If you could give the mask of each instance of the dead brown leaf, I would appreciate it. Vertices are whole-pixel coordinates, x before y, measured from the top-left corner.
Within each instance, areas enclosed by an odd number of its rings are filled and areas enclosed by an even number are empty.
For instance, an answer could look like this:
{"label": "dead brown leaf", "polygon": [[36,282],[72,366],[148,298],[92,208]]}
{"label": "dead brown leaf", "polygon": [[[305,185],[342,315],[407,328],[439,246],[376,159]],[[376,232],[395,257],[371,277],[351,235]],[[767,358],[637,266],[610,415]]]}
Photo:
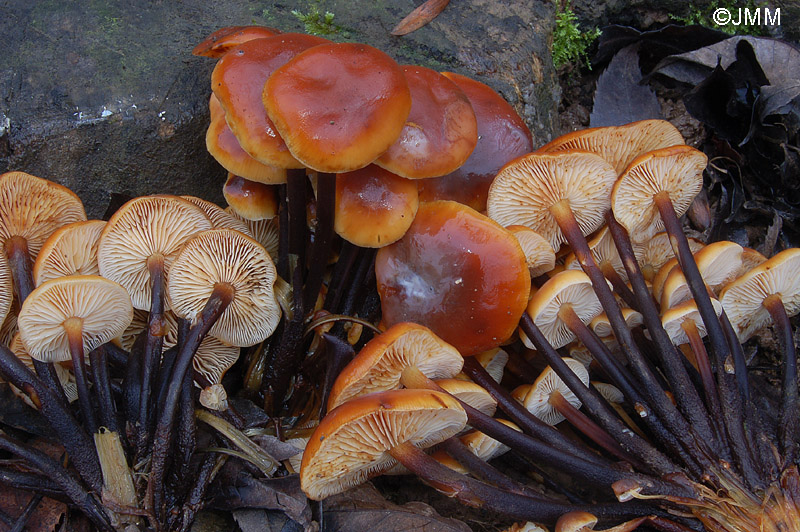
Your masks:
{"label": "dead brown leaf", "polygon": [[[45,497],[40,501],[28,522],[26,530],[34,530],[44,532],[54,531],[68,507],[64,504]],[[29,492],[19,490],[6,486],[0,486],[0,509],[13,518],[20,516],[27,505],[34,495]]]}
{"label": "dead brown leaf", "polygon": [[442,12],[449,2],[449,0],[427,0],[415,9],[407,16],[395,26],[391,33],[392,35],[397,36],[405,35],[418,29],[427,24]]}

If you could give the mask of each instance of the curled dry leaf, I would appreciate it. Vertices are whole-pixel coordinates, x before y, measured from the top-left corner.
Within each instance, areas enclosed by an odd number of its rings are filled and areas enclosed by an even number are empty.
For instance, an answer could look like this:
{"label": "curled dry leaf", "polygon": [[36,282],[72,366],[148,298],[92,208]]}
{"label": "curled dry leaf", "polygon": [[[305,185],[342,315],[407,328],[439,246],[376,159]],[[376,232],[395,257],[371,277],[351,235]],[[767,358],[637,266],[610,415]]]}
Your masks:
{"label": "curled dry leaf", "polygon": [[450,0],[427,0],[415,9],[401,21],[396,25],[391,34],[395,36],[401,36],[412,32],[420,28],[428,23],[441,13],[448,4]]}

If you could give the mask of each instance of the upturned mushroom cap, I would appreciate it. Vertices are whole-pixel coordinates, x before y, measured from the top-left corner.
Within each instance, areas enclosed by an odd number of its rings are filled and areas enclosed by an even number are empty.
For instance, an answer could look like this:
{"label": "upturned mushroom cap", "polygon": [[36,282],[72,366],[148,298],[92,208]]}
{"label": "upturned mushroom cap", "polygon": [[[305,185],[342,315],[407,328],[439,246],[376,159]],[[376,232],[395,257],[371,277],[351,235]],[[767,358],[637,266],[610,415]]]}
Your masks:
{"label": "upturned mushroom cap", "polygon": [[761,304],[770,295],[780,295],[788,315],[792,316],[800,310],[800,248],[790,248],[779,253],[727,285],[720,293],[719,298],[740,340],[745,341],[755,332],[768,324],[771,320],[769,312]]}
{"label": "upturned mushroom cap", "polygon": [[[623,281],[628,282],[628,277],[627,272],[623,264],[613,240],[608,227],[603,227],[592,236],[587,242],[595,262],[599,265],[606,263],[610,265]],[[576,270],[582,269],[580,264],[573,251],[564,258],[564,268]]]}
{"label": "upturned mushroom cap", "polygon": [[192,51],[192,55],[214,58],[220,58],[237,45],[254,39],[270,37],[281,33],[279,30],[263,26],[228,26],[215,31],[194,47]]}
{"label": "upturned mushroom cap", "polygon": [[519,242],[525,256],[529,271],[532,278],[542,275],[553,270],[555,266],[556,258],[555,253],[549,242],[543,237],[528,227],[520,225],[511,225],[506,228],[516,237]]}
{"label": "upturned mushroom cap", "polygon": [[26,349],[31,356],[44,362],[55,362],[71,360],[69,342],[63,323],[70,318],[79,318],[82,323],[83,349],[87,353],[122,334],[132,320],[133,310],[129,295],[121,285],[102,277],[90,275],[74,275],[47,281],[33,291],[22,305],[18,318],[21,339]]}
{"label": "upturned mushroom cap", "polygon": [[265,249],[253,239],[237,231],[229,229],[215,229],[200,233],[188,241],[176,256],[173,264],[176,268],[167,285],[168,298],[176,315],[193,322],[198,318],[216,284],[226,283],[234,288],[234,298],[208,333],[231,345],[242,347],[256,344],[272,334],[280,319],[281,311],[275,299],[273,288],[277,275],[274,264]]}
{"label": "upturned mushroom cap", "polygon": [[404,126],[411,107],[411,95],[401,68],[388,55],[368,45],[355,43],[336,43],[317,46],[299,54],[271,75],[264,86],[263,103],[271,120],[293,154],[303,165],[321,172],[341,173],[361,168],[372,162],[395,142]]}
{"label": "upturned mushroom cap", "polygon": [[552,154],[542,154],[534,153],[523,156],[509,163],[501,169],[490,187],[487,208],[488,216],[504,226],[523,225],[532,229],[548,240],[555,251],[567,240],[551,212],[551,207],[564,200],[568,202],[583,234],[590,234],[602,225],[605,212],[609,209],[609,196],[617,174],[610,164],[597,155],[583,152],[561,152]]}
{"label": "upturned mushroom cap", "polygon": [[[553,391],[557,391],[571,404],[576,408],[581,408],[581,402],[550,366],[547,366],[538,377],[526,395],[523,404],[534,415],[549,425],[555,425],[566,419],[548,402]],[[586,367],[578,361],[568,357],[561,358],[588,388],[589,376]]]}
{"label": "upturned mushroom cap", "polygon": [[212,228],[210,220],[198,207],[176,196],[147,196],[133,199],[124,204],[109,220],[100,237],[97,256],[100,274],[104,277],[121,284],[128,292],[135,308],[149,310],[151,302],[151,286],[148,259],[158,255],[163,257],[165,280],[169,278],[169,269],[178,251],[188,239],[200,232]]}
{"label": "upturned mushroom cap", "polygon": [[107,224],[103,220],[89,220],[68,224],[55,231],[45,242],[33,266],[33,277],[36,287],[48,280],[69,275],[100,275],[97,259],[97,253],[100,234]]}
{"label": "upturned mushroom cap", "polygon": [[[613,329],[605,312],[602,312],[593,319],[591,321],[589,325],[596,335],[602,338],[613,335]],[[631,328],[643,325],[643,315],[637,311],[626,307],[621,309],[626,325]]]}
{"label": "upturned mushroom cap", "polygon": [[[719,241],[708,244],[693,254],[699,271],[706,284],[714,293],[718,292],[721,286],[734,279],[741,272],[742,258],[742,247],[734,242],[726,241]],[[660,302],[662,310],[671,308],[693,297],[687,282],[680,268],[673,268],[667,276],[662,287]]]}
{"label": "upturned mushroom cap", "polygon": [[230,173],[223,188],[223,194],[230,208],[240,217],[247,220],[273,219],[278,213],[278,201],[276,187],[246,179]]}
{"label": "upturned mushroom cap", "polygon": [[225,112],[220,105],[216,96],[212,93],[209,104],[211,119],[206,135],[206,147],[208,151],[217,162],[229,172],[244,177],[253,181],[269,184],[278,184],[285,183],[287,174],[286,169],[260,162],[244,150],[225,119]]}
{"label": "upturned mushroom cap", "polygon": [[466,426],[466,414],[456,400],[446,394],[427,390],[397,390],[366,395],[347,402],[330,412],[321,422],[311,437],[304,453],[300,471],[301,488],[310,499],[317,500],[345,491],[391,468],[398,462],[386,452],[401,443],[410,443],[421,448],[430,447],[460,432]]}
{"label": "upturned mushroom cap", "polygon": [[636,158],[625,170],[614,185],[611,195],[611,206],[615,217],[627,230],[632,240],[642,242],[663,229],[663,223],[653,197],[662,191],[667,193],[678,216],[683,216],[702,187],[702,174],[708,160],[705,154],[689,146],[681,145],[651,151]]}
{"label": "upturned mushroom cap", "polygon": [[558,137],[538,150],[538,152],[552,152],[570,150],[579,150],[594,153],[602,157],[612,165],[618,175],[638,156],[650,151],[675,145],[684,144],[683,138],[675,126],[665,120],[644,120],[620,126],[592,128],[581,130]]}
{"label": "upturned mushroom cap", "polygon": [[217,384],[221,382],[223,377],[228,370],[235,364],[239,357],[241,349],[238,347],[229,345],[213,336],[209,335],[203,339],[192,360],[193,369],[200,374],[209,382],[213,384]]}
{"label": "upturned mushroom cap", "polygon": [[[485,461],[491,460],[503,454],[509,450],[509,447],[479,431],[473,430],[460,437],[461,442],[466,445],[473,454]],[[514,423],[505,419],[497,419],[497,421],[521,433],[521,429]]]}
{"label": "upturned mushroom cap", "polygon": [[4,245],[10,237],[19,236],[26,239],[31,260],[35,259],[48,237],[61,226],[71,223],[87,220],[84,207],[79,197],[67,188],[58,184],[23,172],[8,172],[0,175],[0,244]]}
{"label": "upturned mushroom cap", "polygon": [[376,165],[370,165],[361,169],[336,175],[336,189],[334,225],[336,233],[346,240],[361,247],[379,248],[390,244],[401,238],[414,220],[418,207],[417,182],[399,176]]}
{"label": "upturned mushroom cap", "polygon": [[279,235],[279,220],[277,216],[267,219],[251,220],[241,217],[233,208],[229,207],[225,210],[235,217],[239,217],[248,227],[254,239],[262,245],[267,251],[275,263],[278,257]]}
{"label": "upturned mushroom cap", "polygon": [[421,204],[410,228],[400,240],[378,251],[375,268],[384,321],[388,325],[408,321],[423,324],[466,356],[496,347],[511,337],[525,308],[530,287],[530,278],[522,249],[514,236],[496,223],[466,206],[448,200]]}
{"label": "upturned mushroom cap", "polygon": [[504,370],[509,358],[509,354],[501,348],[494,348],[475,355],[475,359],[484,367],[493,380],[499,383],[502,379]]}
{"label": "upturned mushroom cap", "polygon": [[376,164],[398,175],[413,179],[436,177],[450,173],[460,167],[471,154],[478,140],[476,117],[468,98],[460,88],[446,77],[433,70],[421,66],[405,65],[403,70],[411,95],[412,103],[410,112],[399,137],[385,152],[376,159]]}
{"label": "upturned mushroom cap", "polygon": [[489,416],[493,416],[497,407],[497,402],[486,389],[471,381],[467,381],[453,378],[444,378],[435,380],[437,385],[452,395],[476,409]]}
{"label": "upturned mushroom cap", "polygon": [[594,528],[598,521],[597,517],[590,513],[583,511],[575,511],[564,514],[560,517],[556,524],[556,532],[586,532]]}
{"label": "upturned mushroom cap", "polygon": [[234,216],[217,205],[213,203],[194,196],[184,195],[181,198],[186,200],[200,208],[209,219],[214,229],[219,229],[224,228],[236,230],[252,238],[253,236],[247,224],[240,218]]}
{"label": "upturned mushroom cap", "polygon": [[[690,299],[679,304],[663,312],[661,319],[664,328],[674,345],[681,345],[689,342],[688,335],[682,327],[683,322],[690,320],[693,321],[701,338],[706,336],[707,330],[705,325],[694,300]],[[721,315],[723,307],[719,301],[712,298],[711,303],[718,317]]]}
{"label": "upturned mushroom cap", "polygon": [[210,410],[221,411],[228,409],[228,396],[226,390],[221,384],[217,383],[202,389],[199,396],[199,401],[202,406]]}
{"label": "upturned mushroom cap", "polygon": [[471,155],[459,168],[444,176],[420,181],[420,201],[451,200],[465,204],[479,211],[485,211],[489,187],[500,168],[513,159],[533,151],[533,143],[529,129],[511,105],[489,86],[459,74],[445,72],[441,74],[454,82],[467,96],[472,106],[477,122],[478,141]]}
{"label": "upturned mushroom cap", "polygon": [[[654,235],[653,237],[638,245],[634,244],[634,252],[646,281],[653,282],[655,276],[658,271],[666,262],[675,257],[675,255],[667,233],[663,231]],[[704,246],[702,242],[694,238],[687,238],[691,252],[696,252]]]}
{"label": "upturned mushroom cap", "polygon": [[[581,320],[587,324],[594,318],[602,312],[602,307],[593,289],[590,278],[583,271],[573,270],[566,270],[555,275],[533,294],[528,305],[527,312],[553,347],[557,349],[566,345],[575,339],[575,335],[558,315],[562,307],[569,304]],[[535,348],[527,337],[520,330],[520,335],[525,345],[532,349]]]}
{"label": "upturned mushroom cap", "polygon": [[328,406],[330,410],[355,397],[369,393],[391,390],[399,388],[401,375],[405,368],[415,366],[430,379],[450,378],[457,374],[463,366],[463,358],[455,348],[438,337],[428,328],[412,323],[397,323],[368,342],[341,372],[334,383],[329,397]]}
{"label": "upturned mushroom cap", "polygon": [[331,41],[322,38],[304,34],[288,33],[267,38],[248,41],[237,46],[219,60],[212,73],[211,87],[225,113],[227,123],[241,146],[247,153],[262,163],[282,168],[303,168],[302,164],[291,154],[284,140],[264,107],[262,96],[264,85],[273,72],[302,51]]}

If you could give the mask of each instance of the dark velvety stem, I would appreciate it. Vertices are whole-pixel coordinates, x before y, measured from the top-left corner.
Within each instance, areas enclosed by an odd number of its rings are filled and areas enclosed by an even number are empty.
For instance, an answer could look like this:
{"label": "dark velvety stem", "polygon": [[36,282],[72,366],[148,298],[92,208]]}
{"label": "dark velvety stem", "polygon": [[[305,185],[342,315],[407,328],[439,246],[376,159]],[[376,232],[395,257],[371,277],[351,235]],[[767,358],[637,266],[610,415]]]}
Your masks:
{"label": "dark velvety stem", "polygon": [[147,266],[150,278],[151,288],[151,301],[146,334],[143,349],[141,367],[139,412],[137,417],[138,427],[136,444],[137,456],[144,456],[149,445],[151,434],[152,424],[155,418],[153,405],[152,390],[154,388],[163,349],[163,339],[166,332],[166,324],[164,320],[164,300],[165,296],[164,269],[164,257],[158,253],[147,258]]}
{"label": "dark velvety stem", "polygon": [[196,431],[194,383],[192,376],[192,371],[187,371],[182,382],[178,417],[176,442],[177,446],[176,459],[174,466],[176,480],[180,483],[179,490],[181,491],[187,486],[181,485],[189,482],[191,478],[190,469],[190,463],[196,447]]}
{"label": "dark velvety stem", "polygon": [[62,444],[69,454],[74,465],[90,488],[99,492],[102,486],[102,478],[100,466],[93,440],[79,423],[72,414],[68,404],[49,388],[44,385],[13,353],[4,346],[0,345],[0,371],[5,379],[29,395],[33,396],[38,403],[40,411],[48,421]]}
{"label": "dark velvety stem", "polygon": [[603,429],[583,413],[568,402],[558,390],[552,392],[549,400],[551,405],[575,428],[595,443],[604,450],[622,460],[634,465],[637,469],[641,470],[647,467],[629,453],[622,449],[616,441]]}
{"label": "dark velvety stem", "polygon": [[39,493],[35,493],[28,503],[9,531],[10,532],[23,532],[34,512],[43,499],[43,495]]}
{"label": "dark velvety stem", "polygon": [[635,296],[631,290],[610,263],[604,262],[599,266],[604,276],[611,282],[615,292],[619,296],[620,296],[627,306],[638,311],[638,302]]}
{"label": "dark velvety stem", "polygon": [[316,211],[317,223],[314,235],[314,240],[309,265],[309,270],[304,289],[303,300],[303,308],[310,313],[314,308],[321,286],[334,238],[335,195],[336,191],[336,174],[321,172],[317,174],[317,190]]}
{"label": "dark velvety stem", "polygon": [[[527,458],[547,464],[601,489],[605,489],[618,480],[635,477],[644,485],[648,485],[650,493],[685,493],[683,489],[650,477],[619,468],[607,461],[598,462],[595,454],[585,453],[588,459],[581,455],[570,454],[565,448],[545,441],[541,441],[501,423],[467,404],[459,399],[455,398],[466,412],[470,426],[503,443]],[[447,393],[434,382],[426,377],[416,368],[405,369],[401,381],[406,387],[429,389]]]}
{"label": "dark velvety stem", "polygon": [[113,368],[122,368],[126,367],[130,354],[126,350],[112,342],[108,342],[105,346],[105,352],[109,365]]}
{"label": "dark velvety stem", "polygon": [[624,449],[661,476],[679,471],[679,468],[653,446],[629,429],[616,415],[604,399],[583,384],[579,377],[568,367],[561,357],[549,343],[528,314],[524,313],[520,322],[521,328],[536,347],[539,352],[546,358],[553,369],[569,388],[581,401],[593,417]]}
{"label": "dark velvety stem", "polygon": [[732,355],[737,385],[740,394],[744,403],[748,403],[750,399],[749,381],[746,362],[741,342],[739,340],[726,313],[723,308],[720,320],[728,345]]}
{"label": "dark velvety stem", "polygon": [[224,461],[226,458],[220,458],[211,453],[204,457],[187,498],[183,505],[181,517],[182,518],[180,532],[186,532],[190,529],[196,515],[204,506],[205,495],[219,468],[217,466],[220,460]]}
{"label": "dark velvety stem", "polygon": [[289,255],[294,255],[302,270],[305,270],[306,243],[307,225],[306,198],[307,178],[304,169],[287,170],[287,196],[289,225],[288,244]]}
{"label": "dark velvety stem", "polygon": [[287,185],[280,185],[278,194],[279,200],[279,243],[278,247],[279,251],[276,269],[279,276],[284,279],[288,279],[290,275],[289,262],[289,221],[288,202]]}
{"label": "dark velvety stem", "polygon": [[649,515],[653,512],[653,506],[639,503],[613,503],[584,506],[575,506],[568,503],[541,499],[504,491],[453,471],[437,462],[411,443],[402,443],[388,451],[389,454],[434,488],[466,505],[496,512],[515,519],[529,520],[552,525],[564,513],[577,510],[587,511],[601,518],[628,518]]}
{"label": "dark velvety stem", "polygon": [[342,296],[347,291],[348,281],[360,249],[358,246],[343,239],[338,260],[334,266],[327,292],[323,308],[333,313],[337,313]]}
{"label": "dark velvety stem", "polygon": [[322,336],[325,346],[326,368],[324,384],[321,393],[321,402],[319,415],[319,419],[321,419],[326,415],[328,398],[333,385],[340,372],[353,358],[355,353],[353,347],[347,342],[342,340],[337,337],[325,332]]}
{"label": "dark velvety stem", "polygon": [[798,412],[800,408],[800,401],[798,401],[798,377],[796,349],[794,343],[791,324],[783,303],[779,295],[772,295],[765,299],[763,305],[769,312],[772,318],[783,348],[783,385],[779,425],[778,441],[785,465],[793,464],[797,456],[798,438]]}
{"label": "dark velvety stem", "polygon": [[27,240],[20,236],[11,236],[5,243],[5,251],[12,274],[15,289],[20,307],[35,287],[32,275],[32,263],[29,252]]}
{"label": "dark velvety stem", "polygon": [[90,353],[90,359],[94,386],[98,399],[100,423],[112,432],[119,433],[116,409],[114,405],[105,350],[105,346],[100,346]]}
{"label": "dark velvety stem", "polygon": [[[143,349],[146,333],[142,332],[135,340],[125,369],[125,375],[123,380],[124,410],[125,418],[127,423],[126,428],[126,434],[129,427],[134,431],[139,431],[135,423],[139,416],[139,412],[141,385],[141,366]],[[132,441],[136,436],[136,433],[129,435]]]}
{"label": "dark velvety stem", "polygon": [[[80,320],[75,318],[68,318],[65,322],[64,326],[67,331],[69,345],[78,394],[78,400],[82,416],[87,429],[92,434],[96,433],[98,428],[89,390],[87,377],[82,334],[82,324],[73,327],[66,324],[72,320]],[[80,321],[73,322],[80,324]]]}
{"label": "dark velvety stem", "polygon": [[192,358],[204,337],[232,301],[234,296],[233,288],[226,284],[216,284],[195,324],[190,330],[185,341],[179,350],[164,402],[160,407],[160,413],[156,428],[151,457],[151,468],[145,501],[146,507],[156,515],[161,515],[161,510],[157,504],[161,499],[168,452],[170,448],[172,429],[183,379],[191,364]]}
{"label": "dark velvety stem", "polygon": [[439,449],[443,450],[465,467],[475,476],[484,481],[494,485],[503,490],[529,496],[535,498],[545,499],[544,496],[515,481],[492,466],[474,454],[462,441],[455,437],[450,437],[439,445]]}
{"label": "dark velvety stem", "polygon": [[[543,442],[547,442],[555,448],[598,465],[608,465],[607,461],[599,457],[586,448],[577,444],[552,427],[546,424],[531,414],[502,387],[498,385],[474,357],[466,357],[463,371],[475,382],[486,389],[498,403],[498,407],[502,410],[526,433]],[[480,428],[481,431],[491,435],[485,428]]]}
{"label": "dark velvety stem", "polygon": [[114,530],[102,506],[97,499],[84,489],[81,483],[57,462],[42,452],[11,438],[4,434],[0,434],[0,448],[20,457],[55,483],[92,522],[96,526],[101,530],[113,532]]}
{"label": "dark velvety stem", "polygon": [[302,348],[303,342],[305,322],[302,301],[302,273],[299,265],[294,270],[292,286],[293,290],[294,312],[292,319],[286,322],[277,346],[268,365],[269,371],[265,380],[265,387],[271,391],[272,415],[278,415],[280,411],[292,377],[297,371],[305,354]]}
{"label": "dark velvety stem", "polygon": [[9,469],[0,467],[0,485],[16,489],[38,493],[58,501],[65,502],[69,501],[61,488],[51,479],[36,473],[26,472],[22,472],[16,469]]}
{"label": "dark velvety stem", "polygon": [[703,383],[703,390],[718,436],[724,436],[724,425],[722,421],[722,409],[719,400],[719,396],[717,387],[706,348],[694,321],[690,319],[684,321],[681,326],[686,334],[698,365],[698,369]]}

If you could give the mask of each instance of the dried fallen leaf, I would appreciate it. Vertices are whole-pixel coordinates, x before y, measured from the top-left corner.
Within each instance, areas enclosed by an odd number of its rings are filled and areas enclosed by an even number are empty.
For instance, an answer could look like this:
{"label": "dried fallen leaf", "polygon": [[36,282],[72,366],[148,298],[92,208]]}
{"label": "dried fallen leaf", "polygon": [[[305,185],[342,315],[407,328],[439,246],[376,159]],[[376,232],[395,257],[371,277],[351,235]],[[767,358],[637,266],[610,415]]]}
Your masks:
{"label": "dried fallen leaf", "polygon": [[427,0],[415,9],[407,16],[395,26],[391,33],[392,35],[397,36],[405,35],[418,29],[430,22],[443,11],[448,4],[450,0]]}
{"label": "dried fallen leaf", "polygon": [[[34,530],[44,532],[55,530],[63,515],[67,510],[66,504],[44,497],[39,503],[27,523],[26,530]],[[5,486],[0,486],[0,509],[8,515],[14,518],[18,517],[23,511],[33,496],[31,493],[15,489]]]}

